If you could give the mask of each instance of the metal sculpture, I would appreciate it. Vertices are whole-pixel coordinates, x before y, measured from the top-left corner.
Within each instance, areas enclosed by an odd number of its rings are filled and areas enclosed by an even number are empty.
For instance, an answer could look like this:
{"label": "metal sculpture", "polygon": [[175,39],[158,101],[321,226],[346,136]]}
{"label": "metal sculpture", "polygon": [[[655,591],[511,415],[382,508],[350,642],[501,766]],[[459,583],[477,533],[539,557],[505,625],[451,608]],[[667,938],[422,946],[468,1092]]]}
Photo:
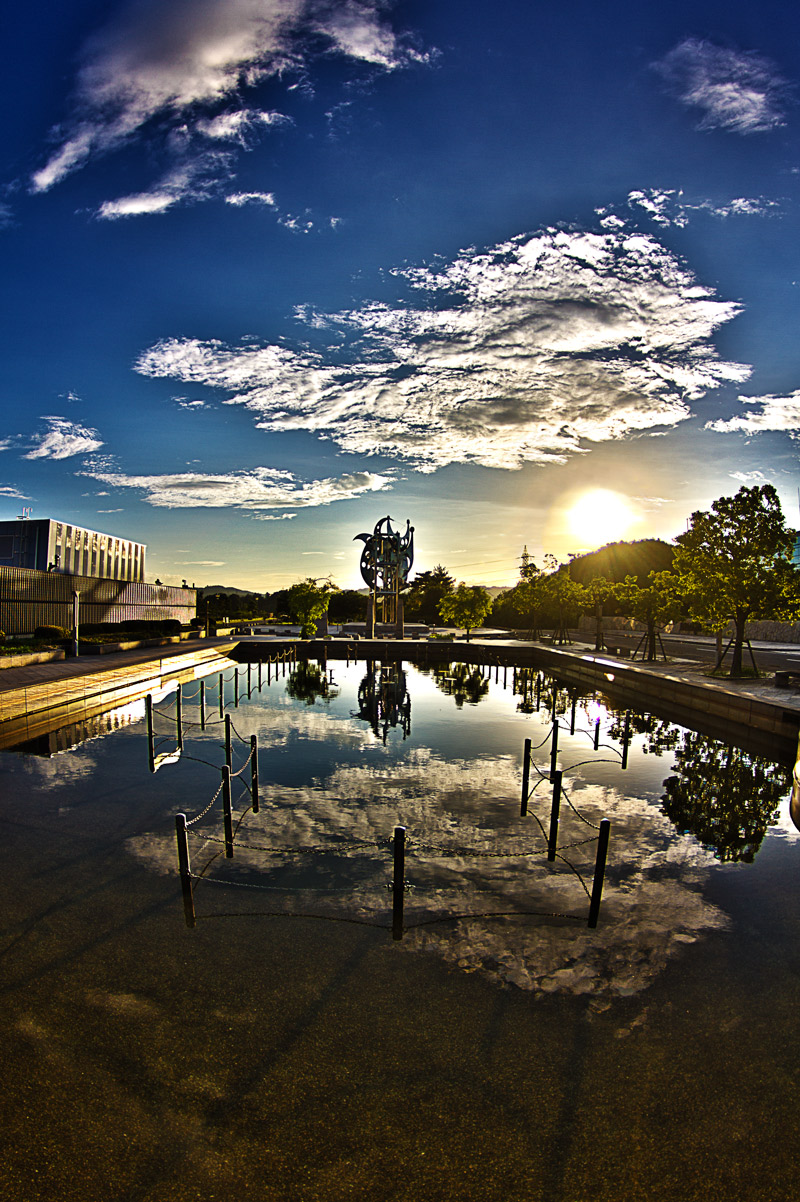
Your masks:
{"label": "metal sculpture", "polygon": [[391,518],[388,516],[377,523],[372,534],[363,533],[355,536],[354,541],[361,540],[365,543],[360,562],[361,575],[370,590],[367,620],[367,637],[373,637],[377,611],[380,606],[382,622],[395,624],[398,637],[403,638],[403,612],[401,590],[406,584],[413,561],[413,539],[414,529],[408,520],[405,535],[392,527]]}

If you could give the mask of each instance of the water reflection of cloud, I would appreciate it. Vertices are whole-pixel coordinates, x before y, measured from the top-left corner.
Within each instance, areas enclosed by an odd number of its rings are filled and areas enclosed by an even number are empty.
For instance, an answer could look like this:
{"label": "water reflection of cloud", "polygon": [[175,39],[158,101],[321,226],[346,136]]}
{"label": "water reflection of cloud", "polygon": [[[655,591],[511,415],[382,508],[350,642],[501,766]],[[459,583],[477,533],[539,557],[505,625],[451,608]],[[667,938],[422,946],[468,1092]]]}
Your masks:
{"label": "water reflection of cloud", "polygon": [[[444,760],[432,749],[417,747],[397,767],[380,763],[338,764],[323,783],[292,787],[262,782],[261,812],[242,822],[233,861],[216,860],[213,873],[241,883],[296,884],[301,888],[288,907],[388,920],[391,856],[384,843],[397,823],[407,826],[409,843],[406,875],[412,886],[407,902],[404,949],[430,952],[465,971],[477,971],[496,982],[533,991],[625,995],[642,991],[689,942],[728,923],[724,914],[703,897],[703,887],[715,859],[691,837],[679,836],[656,805],[613,788],[575,780],[568,785],[572,801],[591,824],[610,816],[612,835],[600,926],[591,932],[585,924],[589,901],[578,879],[562,865],[549,866],[543,854],[512,858],[478,855],[500,849],[545,848],[535,820],[519,818],[519,768],[513,756]],[[565,807],[562,811],[561,846],[591,885],[595,843],[565,848],[593,836],[594,831]],[[149,835],[130,841],[129,851],[158,871],[175,873],[175,850],[172,838]],[[535,918],[485,918],[481,914],[508,910],[580,915],[578,923]],[[261,849],[267,846],[328,848],[331,856],[270,856]],[[230,892],[209,884],[198,891],[199,911],[223,897],[230,906]],[[220,843],[191,840],[195,868],[220,849]],[[546,825],[550,811],[547,785],[536,793],[535,808]],[[437,920],[456,913],[471,916],[413,929],[416,922]],[[335,857],[336,844],[349,841],[364,844]],[[270,891],[268,909],[286,902],[286,897]],[[313,715],[292,713],[291,720],[305,722]],[[313,889],[336,888],[334,899]],[[218,841],[220,829],[203,826]]]}
{"label": "water reflection of cloud", "polygon": [[28,755],[21,757],[21,767],[26,776],[32,779],[35,787],[43,791],[49,791],[71,787],[77,782],[91,777],[96,770],[97,760],[84,750],[73,750],[68,753],[60,754],[50,757],[43,757]]}

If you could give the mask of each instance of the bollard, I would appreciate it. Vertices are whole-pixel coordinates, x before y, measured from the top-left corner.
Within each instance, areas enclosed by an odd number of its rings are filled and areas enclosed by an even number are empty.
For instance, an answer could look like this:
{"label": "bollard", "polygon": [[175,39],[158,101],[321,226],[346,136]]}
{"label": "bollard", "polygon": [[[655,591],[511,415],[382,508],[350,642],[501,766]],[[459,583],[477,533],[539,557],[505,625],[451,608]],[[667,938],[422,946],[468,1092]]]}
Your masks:
{"label": "bollard", "polygon": [[222,770],[222,787],[225,853],[227,858],[233,858],[233,838],[231,792],[231,774],[229,765],[223,765]]}
{"label": "bollard", "polygon": [[219,715],[221,719],[224,715],[224,677],[223,673],[219,673]]}
{"label": "bollard", "polygon": [[600,824],[594,877],[589,911],[588,924],[589,928],[596,928],[599,914],[604,878],[610,831],[610,823],[609,819],[603,819]]}
{"label": "bollard", "polygon": [[504,665],[503,680],[503,689],[505,690],[507,686],[507,665]]}
{"label": "bollard", "polygon": [[153,721],[152,694],[147,694],[145,699],[147,726],[148,748],[148,763],[150,772],[155,773],[155,757],[154,744]]}
{"label": "bollard", "polygon": [[626,711],[622,743],[623,745],[621,767],[623,770],[627,768],[628,754],[628,750],[630,739],[629,729],[630,719],[630,711]]}
{"label": "bollard", "polygon": [[393,899],[392,928],[393,940],[398,941],[403,939],[403,917],[405,874],[405,845],[406,827],[399,826],[394,828],[393,849]]}
{"label": "bollard", "polygon": [[225,714],[224,719],[225,743],[225,763],[229,770],[232,768],[232,749],[231,726],[231,718],[229,714]]}
{"label": "bollard", "polygon": [[186,815],[180,812],[176,817],[176,833],[179,867],[186,925],[191,928],[195,928],[196,920],[193,899],[193,895],[187,833]]}
{"label": "bollard", "polygon": [[205,682],[203,679],[200,683],[200,721],[201,729],[204,730],[206,725],[205,692]]}
{"label": "bollard", "polygon": [[257,737],[254,733],[251,737],[251,786],[252,808],[254,813],[259,812],[259,789],[258,766],[258,754]]}
{"label": "bollard", "polygon": [[267,665],[267,682],[268,686],[271,685],[271,679],[272,681],[271,672],[271,666],[272,662],[270,658]]}
{"label": "bollard", "polygon": [[262,662],[259,658],[258,669],[258,688],[260,692],[262,688]]}
{"label": "bollard", "polygon": [[250,699],[252,694],[251,673],[252,666],[251,662],[248,662],[247,673],[247,696],[248,700]]}
{"label": "bollard", "polygon": [[527,805],[529,794],[529,783],[531,752],[531,739],[526,738],[524,742],[522,780],[521,804],[520,815],[527,816]]}
{"label": "bollard", "polygon": [[561,792],[563,775],[560,770],[553,773],[553,789],[551,815],[548,844],[548,861],[553,862],[556,857],[558,834]]}
{"label": "bollard", "polygon": [[237,666],[234,670],[234,707],[238,709],[239,703],[239,670]]}
{"label": "bollard", "polygon": [[536,683],[536,688],[535,692],[536,702],[536,710],[538,713],[540,709],[541,699],[541,677],[537,672]]}
{"label": "bollard", "polygon": [[182,684],[178,681],[176,701],[176,722],[177,744],[178,749],[182,751],[183,745],[182,718]]}
{"label": "bollard", "polygon": [[597,717],[595,726],[594,741],[593,748],[595,752],[599,749],[600,731],[600,718]]}
{"label": "bollard", "polygon": [[570,735],[575,735],[576,716],[577,696],[574,696],[572,702],[571,708],[570,729]]}
{"label": "bollard", "polygon": [[557,719],[554,719],[553,724],[550,769],[550,781],[554,781],[554,776],[556,769],[558,750],[558,744],[559,724]]}

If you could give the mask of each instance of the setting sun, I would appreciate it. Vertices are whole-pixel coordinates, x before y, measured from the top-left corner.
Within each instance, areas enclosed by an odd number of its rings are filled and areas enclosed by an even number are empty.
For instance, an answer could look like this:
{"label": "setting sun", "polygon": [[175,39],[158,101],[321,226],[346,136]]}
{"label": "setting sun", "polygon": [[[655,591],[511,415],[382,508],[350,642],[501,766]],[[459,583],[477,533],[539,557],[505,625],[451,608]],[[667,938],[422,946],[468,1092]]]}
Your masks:
{"label": "setting sun", "polygon": [[639,519],[623,496],[610,490],[594,489],[582,495],[567,512],[567,518],[570,530],[588,545],[597,546],[625,537],[630,529]]}

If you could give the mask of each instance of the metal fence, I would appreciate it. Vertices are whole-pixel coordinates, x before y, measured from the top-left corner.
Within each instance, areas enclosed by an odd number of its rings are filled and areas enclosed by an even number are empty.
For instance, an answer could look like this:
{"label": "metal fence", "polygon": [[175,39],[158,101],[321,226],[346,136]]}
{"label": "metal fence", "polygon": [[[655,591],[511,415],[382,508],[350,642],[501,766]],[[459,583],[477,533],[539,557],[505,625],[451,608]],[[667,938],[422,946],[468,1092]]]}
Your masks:
{"label": "metal fence", "polygon": [[78,590],[80,597],[80,623],[114,623],[132,620],[153,620],[176,619],[186,624],[196,613],[196,590],[141,582],[89,577],[11,567],[0,567],[0,630],[8,634],[30,635],[39,625],[54,625],[71,629],[73,624],[73,593]]}

